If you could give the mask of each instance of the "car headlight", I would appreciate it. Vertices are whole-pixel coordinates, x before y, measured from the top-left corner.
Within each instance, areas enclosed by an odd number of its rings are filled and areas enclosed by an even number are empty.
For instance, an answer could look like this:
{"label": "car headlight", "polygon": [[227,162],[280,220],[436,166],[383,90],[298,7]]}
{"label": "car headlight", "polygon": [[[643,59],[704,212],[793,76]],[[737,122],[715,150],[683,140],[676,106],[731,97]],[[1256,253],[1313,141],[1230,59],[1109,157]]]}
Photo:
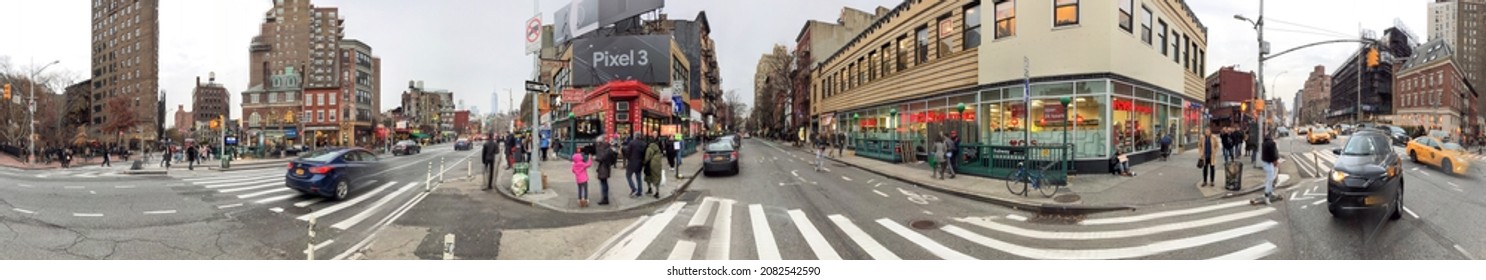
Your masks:
{"label": "car headlight", "polygon": [[1347,176],[1348,178],[1348,174],[1338,171],[1333,171],[1331,175],[1331,180],[1337,182],[1342,182]]}

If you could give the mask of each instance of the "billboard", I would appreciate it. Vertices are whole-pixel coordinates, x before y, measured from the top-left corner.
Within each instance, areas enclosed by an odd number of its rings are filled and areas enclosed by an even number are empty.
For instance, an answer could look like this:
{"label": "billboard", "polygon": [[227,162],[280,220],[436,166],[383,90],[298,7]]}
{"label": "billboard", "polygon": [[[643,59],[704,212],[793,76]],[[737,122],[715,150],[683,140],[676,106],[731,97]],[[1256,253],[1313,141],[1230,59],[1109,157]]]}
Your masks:
{"label": "billboard", "polygon": [[664,0],[574,0],[569,4],[555,11],[553,24],[555,30],[553,35],[554,43],[559,45],[571,39],[597,30],[602,26],[610,25],[622,20],[664,7]]}
{"label": "billboard", "polygon": [[616,22],[664,7],[664,0],[605,0],[598,3],[598,24],[602,26],[616,23]]}
{"label": "billboard", "polygon": [[600,85],[612,80],[631,79],[647,84],[666,84],[670,82],[671,60],[670,46],[671,38],[667,35],[645,35],[641,36],[624,36],[580,39],[573,42],[572,87],[583,87]]}
{"label": "billboard", "polygon": [[571,36],[576,37],[597,30],[600,25],[598,21],[599,17],[599,0],[574,0],[571,5],[570,13],[568,20],[571,27]]}
{"label": "billboard", "polygon": [[571,13],[572,4],[570,3],[557,10],[554,14],[551,24],[553,27],[553,41],[554,45],[562,45],[571,39],[572,31],[571,33],[573,27],[569,21]]}

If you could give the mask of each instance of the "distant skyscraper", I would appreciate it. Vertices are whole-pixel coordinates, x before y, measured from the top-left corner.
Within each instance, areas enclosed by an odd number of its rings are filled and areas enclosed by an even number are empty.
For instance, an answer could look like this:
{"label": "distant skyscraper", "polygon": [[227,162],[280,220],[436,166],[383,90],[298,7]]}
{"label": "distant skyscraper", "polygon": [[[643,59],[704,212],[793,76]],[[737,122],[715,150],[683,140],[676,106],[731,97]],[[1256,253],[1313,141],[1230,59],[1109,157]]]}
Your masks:
{"label": "distant skyscraper", "polygon": [[156,125],[159,110],[164,108],[157,108],[158,92],[158,45],[159,41],[158,0],[136,1],[94,1],[91,20],[92,32],[92,70],[91,80],[93,84],[91,91],[94,111],[92,115],[92,125],[105,125],[109,117],[106,109],[109,99],[120,96],[130,98],[131,111],[135,114],[134,128],[143,130],[141,137],[145,140],[153,140],[157,135]]}

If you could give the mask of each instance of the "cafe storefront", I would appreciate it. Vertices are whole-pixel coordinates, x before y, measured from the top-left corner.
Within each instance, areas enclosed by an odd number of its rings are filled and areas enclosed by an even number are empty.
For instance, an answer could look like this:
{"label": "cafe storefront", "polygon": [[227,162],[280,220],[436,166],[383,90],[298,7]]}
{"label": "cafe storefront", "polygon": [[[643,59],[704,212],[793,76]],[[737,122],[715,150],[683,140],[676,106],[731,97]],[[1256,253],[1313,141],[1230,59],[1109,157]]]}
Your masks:
{"label": "cafe storefront", "polygon": [[[1173,150],[1194,148],[1202,127],[1203,108],[1200,101],[1178,93],[1111,78],[1030,83],[1030,92],[1021,83],[949,93],[934,97],[866,107],[830,114],[836,121],[832,129],[848,134],[859,155],[894,162],[925,160],[938,135],[954,133],[960,137],[962,147],[986,146],[1009,147],[1072,144],[1073,168],[1079,172],[1104,172],[1109,169],[1108,160],[1121,152],[1128,153],[1135,164],[1157,158],[1160,136],[1172,134]],[[967,147],[964,160],[972,160],[981,155]],[[1024,99],[1024,92],[1029,92],[1030,97]]]}
{"label": "cafe storefront", "polygon": [[[651,87],[635,80],[609,82],[584,94],[582,102],[572,107],[573,117],[578,120],[580,131],[577,139],[591,140],[600,135],[608,135],[612,137],[626,138],[633,134],[646,135],[659,135],[671,116],[670,107],[660,101],[658,96]],[[590,121],[589,125],[584,125],[584,120]]]}

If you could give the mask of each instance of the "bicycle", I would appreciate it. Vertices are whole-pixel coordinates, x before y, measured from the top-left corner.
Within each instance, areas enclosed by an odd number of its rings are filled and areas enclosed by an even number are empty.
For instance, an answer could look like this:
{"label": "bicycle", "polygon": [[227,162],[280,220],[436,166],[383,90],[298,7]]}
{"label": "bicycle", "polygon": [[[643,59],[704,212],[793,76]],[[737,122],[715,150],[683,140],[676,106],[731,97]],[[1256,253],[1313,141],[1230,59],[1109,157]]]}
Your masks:
{"label": "bicycle", "polygon": [[[1038,189],[1040,193],[1046,197],[1052,197],[1057,191],[1058,187],[1047,182],[1044,172],[1057,162],[1054,162],[1042,167],[1035,171],[1028,171],[1024,163],[1018,163],[1017,171],[1006,181],[1008,191],[1014,195],[1021,195],[1025,196],[1028,192],[1028,185],[1030,184],[1032,188]],[[1019,192],[1017,186],[1021,186]]]}

